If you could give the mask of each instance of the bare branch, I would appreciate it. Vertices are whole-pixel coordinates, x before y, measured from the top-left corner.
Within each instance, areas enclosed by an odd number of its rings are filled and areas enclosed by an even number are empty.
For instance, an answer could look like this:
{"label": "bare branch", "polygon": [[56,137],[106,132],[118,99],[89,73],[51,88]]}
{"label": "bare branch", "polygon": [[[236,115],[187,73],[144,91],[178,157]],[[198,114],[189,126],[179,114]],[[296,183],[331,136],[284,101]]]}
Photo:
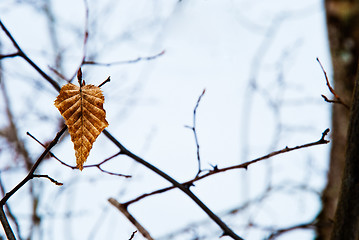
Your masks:
{"label": "bare branch", "polygon": [[53,79],[49,76],[34,63],[23,51],[10,33],[0,19],[0,26],[13,44],[14,46],[18,51],[19,56],[20,56],[34,68],[41,76],[45,79],[58,91],[61,89],[58,83]]}
{"label": "bare branch", "polygon": [[110,75],[106,80],[99,85],[97,86],[100,87],[101,87],[108,82],[110,82]]}
{"label": "bare branch", "polygon": [[48,153],[49,153],[50,149],[56,145],[59,139],[65,131],[66,131],[67,127],[63,127],[56,135],[56,136],[53,140],[41,155],[34,164],[30,170],[27,176],[17,185],[9,192],[5,194],[5,195],[0,201],[0,206],[3,206],[12,195],[16,192],[24,185],[30,180],[32,179],[35,171],[41,162]]}
{"label": "bare branch", "polygon": [[115,138],[105,129],[103,132],[121,151],[122,154],[126,155],[147,168],[154,172],[174,185],[174,187],[178,188],[194,201],[223,231],[223,235],[229,236],[236,240],[244,240],[235,233],[215,214],[191,191],[182,184],[181,184],[165,173],[151,164],[146,161],[128,150]]}
{"label": "bare branch", "polygon": [[349,105],[348,105],[341,100],[341,99],[336,93],[330,84],[327,74],[319,59],[320,58],[316,58],[316,59],[320,65],[321,68],[324,74],[328,88],[330,91],[334,96],[336,100],[329,100],[326,96],[322,95],[321,95],[324,99],[326,102],[333,103],[337,103],[341,104],[349,110],[350,109]]}
{"label": "bare branch", "polygon": [[20,56],[20,53],[18,52],[10,54],[0,54],[0,60],[6,58],[10,58]]}
{"label": "bare branch", "polygon": [[[61,163],[61,164],[73,169],[76,169],[76,166],[73,166],[69,165],[62,161],[50,151],[49,154],[50,156],[54,158]],[[26,134],[36,141],[38,143],[43,147],[46,148],[46,146],[42,143],[35,137],[30,133],[28,131]]]}
{"label": "bare branch", "polygon": [[7,237],[10,240],[16,240],[16,239],[13,232],[7,219],[4,211],[3,206],[1,206],[0,211],[0,220],[2,224]]}
{"label": "bare branch", "polygon": [[[109,198],[108,201],[114,206],[130,221],[138,230],[145,238],[149,240],[153,240],[153,239],[150,234],[135,218],[128,212],[127,207],[123,205],[113,198]],[[131,239],[133,238],[131,235]]]}
{"label": "bare branch", "polygon": [[[185,186],[193,185],[193,183],[209,176],[220,173],[230,170],[237,169],[247,169],[249,165],[263,160],[268,159],[274,156],[285,153],[300,149],[328,143],[330,141],[325,139],[326,135],[329,133],[329,129],[327,129],[322,133],[322,137],[317,141],[305,144],[290,148],[286,146],[286,147],[280,150],[275,151],[263,156],[258,158],[241,164],[228,167],[224,168],[218,168],[218,166],[214,166],[212,170],[205,174],[201,176],[197,176],[193,179],[183,183],[181,184]],[[129,205],[134,203],[146,197],[157,194],[162,193],[175,188],[175,186],[171,186],[166,188],[165,188],[141,195],[136,198],[126,202],[124,205]]]}
{"label": "bare branch", "polygon": [[201,167],[200,150],[196,128],[196,117],[197,109],[201,100],[201,99],[205,93],[205,88],[199,97],[196,104],[194,109],[193,112],[193,125],[191,126],[185,126],[192,130],[194,135],[197,152],[198,167],[198,171],[196,175],[196,178],[202,172]]}
{"label": "bare branch", "polygon": [[103,164],[112,159],[115,157],[119,156],[122,153],[120,152],[117,153],[110,157],[97,164],[89,165],[83,167],[86,168],[96,167],[101,171],[110,175],[119,176],[127,178],[131,178],[133,176],[129,175],[125,175],[123,174],[110,172],[106,170],[102,169],[102,164]]}
{"label": "bare branch", "polygon": [[[119,176],[127,178],[131,178],[133,176],[118,173],[114,173],[103,169],[101,165],[112,159],[122,153],[119,152],[110,157],[97,164],[90,165],[84,166],[84,168],[88,168],[95,167],[99,169],[101,171],[110,175]],[[49,155],[54,158],[63,165],[72,169],[77,169],[77,167],[76,166],[72,166],[66,163],[61,160],[51,152],[49,152]],[[47,147],[43,144],[36,138],[31,134],[28,131],[27,134],[28,135],[38,143],[45,148]]]}

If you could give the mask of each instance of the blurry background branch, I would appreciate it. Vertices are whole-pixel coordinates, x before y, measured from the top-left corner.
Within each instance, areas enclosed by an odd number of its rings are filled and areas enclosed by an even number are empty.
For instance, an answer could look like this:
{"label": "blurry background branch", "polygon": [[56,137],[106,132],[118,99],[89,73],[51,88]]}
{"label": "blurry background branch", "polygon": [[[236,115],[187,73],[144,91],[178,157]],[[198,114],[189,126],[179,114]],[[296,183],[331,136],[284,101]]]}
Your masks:
{"label": "blurry background branch", "polygon": [[[18,143],[9,142],[7,127],[9,122],[0,122],[0,171],[3,189],[10,189],[29,172],[17,147],[20,142],[28,154],[30,168],[42,147],[23,135],[27,131],[33,132],[46,147],[63,124],[52,104],[56,91],[36,73],[46,74],[60,86],[72,80],[71,76],[82,65],[86,81],[97,85],[109,75],[113,76],[113,82],[104,88],[110,123],[109,132],[149,164],[161,170],[185,188],[196,194],[220,219],[246,239],[263,239],[279,230],[287,229],[285,237],[296,239],[311,239],[315,237],[312,228],[292,228],[309,222],[318,210],[320,193],[326,174],[326,147],[307,148],[264,161],[245,171],[228,171],[222,175],[216,170],[248,163],[257,156],[265,156],[284,146],[292,146],[315,139],[317,133],[328,126],[328,106],[318,97],[318,93],[327,90],[322,88],[322,74],[314,60],[318,55],[327,67],[329,80],[331,73],[327,53],[321,1],[302,1],[294,5],[284,1],[274,4],[264,1],[218,2],[162,1],[79,1],[71,3],[64,1],[17,1],[3,0],[0,4],[1,19],[31,61],[25,59],[5,32],[0,30],[0,38],[4,47],[1,57],[4,91],[0,92],[9,102],[0,101],[0,118],[8,120],[7,107],[11,112]],[[4,209],[17,239],[127,239],[144,238],[141,234],[133,235],[133,226],[105,200],[110,196],[124,204],[145,193],[164,192],[168,183],[161,177],[134,161],[101,135],[95,144],[84,175],[74,170],[68,137],[65,133],[61,140],[48,156],[55,157],[64,167],[46,157],[38,171],[64,184],[59,189],[46,181],[31,181],[23,187],[24,191],[8,200]],[[172,191],[139,202],[129,210],[156,239],[218,239],[224,232],[180,191]],[[195,133],[199,135],[200,144],[193,145],[193,136],[181,127],[193,119],[193,103],[205,85],[207,91],[206,102],[202,100]],[[195,172],[202,172],[196,177],[212,173],[192,186]],[[133,178],[112,177],[99,171],[112,174],[127,173]],[[200,160],[193,158],[200,147]],[[345,47],[352,47],[351,41],[346,41]],[[334,84],[338,96],[343,97]],[[31,67],[31,62],[39,68]]]}
{"label": "blurry background branch", "polygon": [[[120,154],[126,155],[134,160],[148,168],[168,181],[185,193],[189,197],[220,227],[223,231],[223,235],[229,236],[236,240],[242,240],[242,238],[240,237],[233,231],[197,197],[190,190],[179,183],[171,177],[165,173],[136,155],[129,151],[114,137],[106,130],[102,131],[120,150]],[[33,174],[36,169],[42,160],[50,150],[57,142],[60,137],[65,131],[68,127],[64,127],[57,135],[44,152],[36,162],[25,179],[18,184],[13,190],[6,194],[4,198],[0,202],[1,205],[4,205],[10,196],[23,186],[26,182],[33,178]],[[21,57],[23,58],[49,82],[53,85],[55,89],[59,91],[60,89],[59,85],[49,76],[44,72],[23,52],[18,44],[11,34],[3,24],[0,20],[0,25],[3,30],[20,53]],[[84,54],[86,54],[86,45],[88,36],[87,25],[86,26],[84,45]],[[82,58],[85,59],[85,56]]]}
{"label": "blurry background branch", "polygon": [[[29,172],[25,178],[19,183],[10,191],[6,193],[2,199],[0,201],[0,206],[3,213],[3,208],[6,203],[10,197],[14,194],[21,188],[29,181],[33,178],[38,176],[34,174],[34,173],[42,161],[51,149],[51,148],[55,146],[60,138],[67,128],[68,127],[64,127],[61,131],[57,133],[55,138],[53,140],[40,156],[31,168]],[[7,235],[11,240],[12,236],[15,240],[13,232],[8,229],[9,224],[5,215],[4,219],[2,216],[1,221],[1,222],[4,228],[7,232],[6,233]]]}
{"label": "blurry background branch", "polygon": [[146,61],[153,60],[165,54],[165,50],[164,50],[159,53],[152,56],[144,57],[139,57],[135,59],[131,60],[118,61],[106,63],[103,63],[90,60],[85,60],[83,61],[83,65],[94,65],[108,67],[113,65],[130,64],[136,63],[142,61]]}

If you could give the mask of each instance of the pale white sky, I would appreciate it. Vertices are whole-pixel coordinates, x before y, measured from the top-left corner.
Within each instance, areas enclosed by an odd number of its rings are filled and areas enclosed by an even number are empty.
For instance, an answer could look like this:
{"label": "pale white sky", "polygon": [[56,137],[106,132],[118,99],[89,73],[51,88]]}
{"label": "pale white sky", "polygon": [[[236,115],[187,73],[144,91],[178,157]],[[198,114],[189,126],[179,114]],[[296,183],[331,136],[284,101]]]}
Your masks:
{"label": "pale white sky", "polygon": [[[182,1],[89,1],[89,41],[86,53],[103,62],[134,59],[140,56],[150,56],[165,50],[165,54],[157,59],[128,65],[115,65],[111,67],[83,66],[84,77],[88,83],[99,84],[110,75],[112,81],[102,88],[106,99],[105,107],[109,124],[108,130],[129,149],[179,181],[190,180],[197,172],[196,149],[192,132],[183,126],[192,124],[192,111],[204,87],[206,91],[198,109],[197,126],[203,168],[210,169],[210,164],[224,167],[250,160],[286,146],[294,146],[318,140],[325,129],[330,126],[330,106],[321,99],[321,93],[329,96],[321,70],[315,59],[319,57],[330,77],[330,62],[322,1],[259,1],[210,0]],[[320,203],[317,195],[300,191],[286,191],[294,185],[305,184],[318,191],[324,186],[327,166],[329,145],[316,147],[284,155],[250,166],[248,171],[238,170],[210,177],[197,183],[192,191],[217,214],[221,213],[261,196],[270,183],[274,187],[282,186],[284,190],[272,193],[262,202],[255,204],[234,216],[222,218],[241,237],[252,240],[265,238],[270,232],[246,227],[249,221],[266,226],[281,228],[309,221],[317,214]],[[69,170],[52,159],[42,164],[39,171],[64,183],[64,187],[57,187],[43,179],[35,180],[41,187],[42,201],[39,208],[44,224],[35,239],[127,239],[135,229],[122,215],[106,201],[111,196],[122,202],[170,184],[130,159],[119,157],[105,165],[108,170],[133,175],[131,180],[106,175],[94,169],[86,169],[82,172]],[[42,148],[24,134],[29,131],[42,141],[52,139],[57,131],[59,114],[52,104],[58,93],[20,59],[5,59],[4,78],[19,127],[33,158],[41,154]],[[164,236],[193,222],[207,219],[206,215],[186,196],[177,190],[151,197],[130,206],[129,210],[148,230],[154,238]],[[17,4],[10,0],[0,2],[0,17],[27,54],[47,72],[54,75],[47,66],[54,66],[53,53],[44,14],[25,3]],[[59,47],[64,54],[63,72],[68,78],[76,72],[83,53],[81,36],[83,32],[85,11],[83,1],[65,1],[53,0],[59,39]],[[96,163],[116,153],[116,147],[102,135],[95,142],[87,163]],[[73,165],[75,161],[73,146],[68,137],[52,151],[62,160]],[[9,202],[20,217],[29,213],[25,190],[15,195]],[[0,174],[8,189],[24,177],[24,172]],[[313,231],[304,230],[285,235],[281,239],[313,239]],[[198,233],[214,232],[213,239],[220,235],[220,229],[211,223],[208,228],[199,228]],[[0,32],[4,52],[12,52],[12,46]],[[24,216],[20,221],[24,238],[28,233],[28,221]],[[0,162],[9,164],[7,152],[0,153]],[[192,231],[175,239],[191,239]],[[74,217],[69,219],[62,217],[71,211]],[[250,81],[255,81],[257,89],[250,88]],[[5,105],[0,102],[1,115]],[[134,239],[144,239],[138,233]]]}

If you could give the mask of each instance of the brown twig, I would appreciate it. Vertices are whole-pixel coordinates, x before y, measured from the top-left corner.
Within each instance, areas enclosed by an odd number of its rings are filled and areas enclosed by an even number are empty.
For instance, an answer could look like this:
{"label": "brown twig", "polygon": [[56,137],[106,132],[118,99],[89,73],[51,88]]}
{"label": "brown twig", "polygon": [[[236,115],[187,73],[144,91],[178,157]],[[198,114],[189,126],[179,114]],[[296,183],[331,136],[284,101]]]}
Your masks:
{"label": "brown twig", "polygon": [[[89,165],[83,167],[85,168],[89,168],[94,167],[98,168],[101,171],[110,175],[119,176],[127,178],[131,178],[133,176],[129,175],[128,175],[117,173],[112,172],[102,169],[101,165],[112,159],[117,156],[120,155],[120,152],[117,153],[110,157],[97,164]],[[51,152],[49,152],[49,155],[54,158],[63,165],[72,169],[77,169],[77,166],[72,166],[66,163],[61,160]],[[42,146],[45,148],[47,147],[42,143],[35,137],[30,133],[28,131],[27,134],[29,136]]]}
{"label": "brown twig", "polygon": [[101,171],[110,175],[119,176],[127,178],[131,178],[132,177],[131,175],[127,175],[118,173],[111,172],[103,169],[102,166],[104,163],[114,158],[115,157],[119,156],[122,153],[120,152],[117,153],[108,158],[97,164],[90,165],[84,166],[84,168],[88,168],[95,167],[99,169]]}
{"label": "brown twig", "polygon": [[[50,151],[49,154],[50,156],[54,158],[63,165],[72,169],[77,169],[77,167],[76,166],[72,166],[66,163],[61,160]],[[43,147],[46,148],[46,146],[30,133],[28,131],[26,134],[36,141],[38,143]]]}
{"label": "brown twig", "polygon": [[332,100],[328,99],[325,95],[321,94],[321,96],[326,102],[333,103],[340,103],[340,102],[336,100]]}
{"label": "brown twig", "polygon": [[314,222],[309,222],[311,223],[308,223],[296,225],[289,227],[281,229],[279,229],[274,232],[269,236],[267,240],[271,240],[276,238],[283,234],[287,233],[294,230],[303,229],[308,229],[315,228],[315,224],[312,223]]}
{"label": "brown twig", "polygon": [[106,80],[99,85],[97,86],[100,87],[101,87],[108,82],[110,82],[110,75]]}
{"label": "brown twig", "polygon": [[43,175],[33,174],[33,178],[46,178],[48,179],[56,185],[61,186],[64,184],[59,182],[47,175]]}
{"label": "brown twig", "polygon": [[[116,200],[113,198],[109,198],[108,201],[115,207],[131,222],[145,238],[149,240],[153,240],[153,239],[150,234],[132,215],[128,212],[127,207],[120,203]],[[132,237],[131,238],[132,240]]]}
{"label": "brown twig", "polygon": [[322,64],[319,59],[320,58],[316,58],[316,59],[320,65],[321,68],[324,74],[326,80],[326,84],[331,93],[333,94],[336,100],[329,100],[326,96],[322,95],[321,95],[326,102],[332,103],[336,103],[341,104],[349,110],[350,109],[349,105],[348,105],[341,100],[341,99],[335,91],[330,84],[327,74]]}
{"label": "brown twig", "polygon": [[[313,142],[289,148],[290,147],[286,147],[280,150],[275,151],[263,156],[247,162],[241,164],[228,167],[224,168],[218,168],[218,166],[214,166],[212,170],[205,174],[201,176],[198,176],[193,179],[186,182],[182,183],[182,185],[187,186],[193,185],[193,183],[209,176],[220,173],[230,170],[237,169],[247,169],[249,165],[250,165],[263,160],[268,159],[274,156],[285,153],[300,149],[318,145],[330,143],[328,142],[330,141],[325,139],[326,135],[329,133],[329,129],[326,129],[322,134],[322,136],[320,140]],[[169,187],[165,188],[141,195],[123,204],[128,206],[129,205],[134,203],[146,197],[165,192],[169,190],[175,189],[174,185]]]}
{"label": "brown twig", "polygon": [[142,61],[147,61],[155,59],[161,56],[165,53],[165,50],[164,50],[159,53],[152,56],[143,57],[139,57],[135,59],[131,60],[117,61],[106,63],[102,63],[89,60],[85,60],[83,63],[83,65],[92,65],[103,66],[108,67],[108,66],[126,64],[131,64],[136,63]]}
{"label": "brown twig", "polygon": [[[46,146],[35,137],[29,132],[27,132],[25,133],[29,136],[43,147],[46,149]],[[67,167],[72,167],[63,162],[58,158],[57,158],[50,150],[49,155],[57,160],[63,164],[69,166]]]}
{"label": "brown twig", "polygon": [[56,69],[54,67],[50,66],[48,66],[49,70],[50,70],[60,78],[63,80],[66,80],[67,81],[66,77]]}

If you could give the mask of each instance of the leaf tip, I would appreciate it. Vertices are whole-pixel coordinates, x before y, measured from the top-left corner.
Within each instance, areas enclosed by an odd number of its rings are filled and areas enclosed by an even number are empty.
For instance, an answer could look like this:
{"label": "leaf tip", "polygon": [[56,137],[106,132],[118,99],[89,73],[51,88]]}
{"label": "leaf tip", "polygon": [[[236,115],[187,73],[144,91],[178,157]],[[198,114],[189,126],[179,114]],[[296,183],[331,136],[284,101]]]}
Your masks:
{"label": "leaf tip", "polygon": [[81,171],[83,170],[83,163],[78,163],[76,167]]}

